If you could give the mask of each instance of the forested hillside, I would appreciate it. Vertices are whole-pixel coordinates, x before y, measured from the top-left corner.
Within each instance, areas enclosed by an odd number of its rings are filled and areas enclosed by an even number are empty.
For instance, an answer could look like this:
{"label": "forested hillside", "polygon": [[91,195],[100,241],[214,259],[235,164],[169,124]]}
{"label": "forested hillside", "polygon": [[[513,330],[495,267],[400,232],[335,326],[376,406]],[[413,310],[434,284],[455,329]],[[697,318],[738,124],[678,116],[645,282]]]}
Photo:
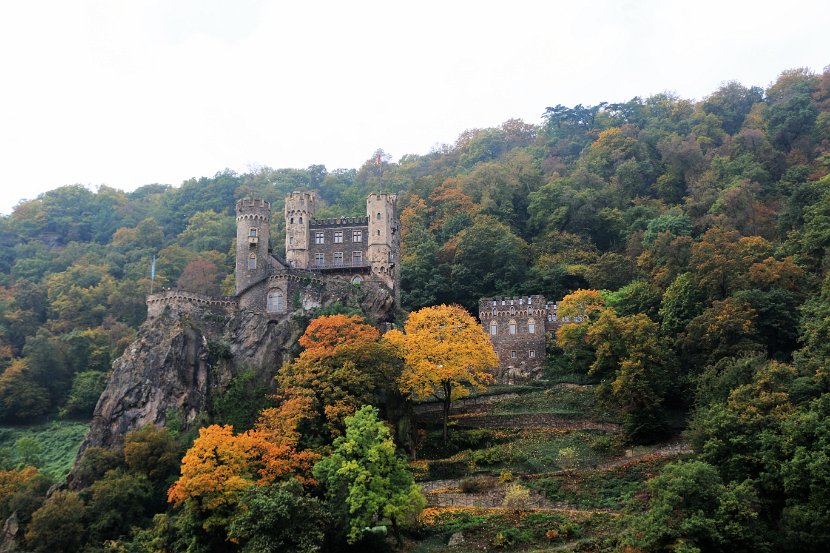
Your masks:
{"label": "forested hillside", "polygon": [[[380,149],[359,169],[260,169],[243,174],[227,171],[173,185],[150,184],[128,194],[102,185],[95,193],[80,186],[66,186],[20,204],[0,223],[0,420],[10,424],[90,416],[114,359],[124,351],[144,318],[152,255],[157,257],[156,287],[175,287],[215,295],[232,293],[236,199],[253,195],[273,202],[272,246],[276,253],[283,248],[282,198],[291,190],[315,190],[323,202],[318,217],[363,214],[368,192],[398,191],[402,231],[402,301],[407,311],[438,304],[459,304],[474,313],[480,296],[542,294],[590,316],[562,331],[549,349],[548,377],[576,373],[597,384],[597,399],[619,410],[628,443],[654,443],[684,428],[697,457],[665,472],[642,516],[632,518],[609,548],[628,546],[654,552],[680,543],[706,551],[766,550],[824,551],[830,543],[830,480],[826,471],[830,445],[830,256],[830,67],[819,75],[800,69],[786,71],[766,89],[728,82],[698,102],[663,93],[622,102],[545,108],[539,125],[512,119],[495,128],[466,130],[455,142],[423,155],[405,155],[396,162]],[[129,523],[95,534],[101,541],[128,534]],[[163,488],[161,476],[134,493],[149,497]],[[161,500],[135,519],[143,524],[163,508]],[[29,475],[29,491],[47,487]],[[0,517],[14,510],[0,500]],[[691,497],[705,480],[705,495]],[[315,444],[330,448],[332,436]]]}

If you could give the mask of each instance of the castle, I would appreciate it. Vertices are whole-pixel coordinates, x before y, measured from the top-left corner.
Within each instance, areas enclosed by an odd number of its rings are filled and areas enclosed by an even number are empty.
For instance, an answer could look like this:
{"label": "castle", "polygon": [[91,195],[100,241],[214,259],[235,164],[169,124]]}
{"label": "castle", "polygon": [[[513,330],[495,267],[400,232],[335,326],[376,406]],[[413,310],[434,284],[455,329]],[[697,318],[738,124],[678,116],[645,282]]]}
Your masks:
{"label": "castle", "polygon": [[345,217],[330,219],[315,219],[316,196],[311,192],[294,192],[286,196],[284,212],[286,234],[284,259],[273,253],[270,247],[271,203],[262,199],[241,199],[236,204],[237,229],[234,297],[211,297],[179,290],[167,290],[147,297],[148,319],[158,317],[167,309],[183,312],[193,308],[205,308],[231,315],[241,310],[256,312],[276,321],[299,308],[307,310],[322,306],[327,288],[360,285],[384,287],[391,293],[395,307],[399,305],[399,274],[400,236],[395,194],[370,194],[366,202],[366,217]]}
{"label": "castle", "polygon": [[[546,351],[546,336],[555,332],[558,327],[565,323],[571,322],[569,317],[558,317],[558,303],[548,302],[541,294],[508,298],[483,298],[479,300],[479,318],[494,347],[499,359],[499,381],[507,383],[541,377]],[[573,322],[581,322],[581,317],[577,316]]]}

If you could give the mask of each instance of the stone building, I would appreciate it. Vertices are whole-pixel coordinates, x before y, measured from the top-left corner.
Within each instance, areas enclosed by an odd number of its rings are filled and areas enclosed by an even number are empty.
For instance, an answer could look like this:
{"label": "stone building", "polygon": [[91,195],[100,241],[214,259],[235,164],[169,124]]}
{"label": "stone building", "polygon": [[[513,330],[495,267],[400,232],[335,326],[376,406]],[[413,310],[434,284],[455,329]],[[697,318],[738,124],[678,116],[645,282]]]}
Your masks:
{"label": "stone building", "polygon": [[508,383],[539,378],[542,372],[546,349],[546,340],[561,324],[570,322],[568,318],[557,316],[558,304],[546,301],[542,294],[516,297],[483,298],[479,300],[479,318],[492,343],[499,358],[500,367],[497,376],[499,382]]}
{"label": "stone building", "polygon": [[270,247],[271,203],[262,199],[241,199],[236,204],[237,235],[236,239],[235,296],[214,298],[179,290],[167,290],[147,297],[148,318],[158,317],[166,308],[186,313],[191,307],[210,308],[227,315],[243,310],[262,314],[273,320],[278,320],[299,309],[309,310],[323,305],[327,297],[341,297],[354,285],[385,288],[395,306],[399,305],[399,271],[400,239],[399,224],[395,194],[371,194],[367,199],[366,217],[343,217],[332,219],[315,219],[316,198],[313,192],[293,192],[286,197],[284,213],[286,233],[284,259],[274,253]]}

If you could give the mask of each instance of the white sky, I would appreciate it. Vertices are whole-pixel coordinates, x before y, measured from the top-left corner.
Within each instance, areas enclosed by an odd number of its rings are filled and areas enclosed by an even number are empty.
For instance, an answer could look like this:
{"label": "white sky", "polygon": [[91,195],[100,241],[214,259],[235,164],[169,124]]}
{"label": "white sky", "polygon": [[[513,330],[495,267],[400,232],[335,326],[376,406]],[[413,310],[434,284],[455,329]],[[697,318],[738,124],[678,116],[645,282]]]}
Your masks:
{"label": "white sky", "polygon": [[436,143],[451,143],[467,128],[494,126],[514,116],[537,124],[546,106],[626,100],[667,90],[698,100],[732,78],[748,85],[767,86],[784,69],[806,66],[819,73],[830,61],[827,33],[830,5],[827,0],[673,2],[669,0],[608,1],[402,1],[132,0],[68,1],[0,0],[0,213],[7,213],[20,201],[65,184],[107,185],[126,190],[156,182],[178,185],[189,177],[209,176],[227,167],[242,172],[252,166],[303,167],[319,162],[329,169],[359,166],[380,146],[397,160],[406,153],[425,154]]}

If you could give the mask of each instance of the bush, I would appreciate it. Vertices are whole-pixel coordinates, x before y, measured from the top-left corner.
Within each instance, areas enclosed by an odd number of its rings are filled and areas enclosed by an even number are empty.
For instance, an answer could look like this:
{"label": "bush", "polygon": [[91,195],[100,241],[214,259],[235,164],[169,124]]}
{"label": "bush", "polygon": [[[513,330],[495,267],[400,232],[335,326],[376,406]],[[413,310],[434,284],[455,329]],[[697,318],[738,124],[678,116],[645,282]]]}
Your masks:
{"label": "bush", "polygon": [[507,470],[502,470],[499,476],[499,482],[503,484],[508,483],[513,481],[513,475],[511,471]]}
{"label": "bush", "polygon": [[530,497],[530,490],[521,484],[513,483],[507,489],[503,502],[504,507],[518,511],[527,509]]}
{"label": "bush", "polygon": [[465,478],[460,482],[460,487],[463,493],[480,493],[495,488],[499,481],[494,476],[477,476]]}
{"label": "bush", "polygon": [[462,460],[434,460],[429,462],[429,476],[433,479],[448,479],[462,477],[467,473],[468,463]]}
{"label": "bush", "polygon": [[471,452],[471,457],[472,461],[479,465],[495,465],[503,463],[505,460],[506,456],[502,447],[496,446],[485,449]]}

